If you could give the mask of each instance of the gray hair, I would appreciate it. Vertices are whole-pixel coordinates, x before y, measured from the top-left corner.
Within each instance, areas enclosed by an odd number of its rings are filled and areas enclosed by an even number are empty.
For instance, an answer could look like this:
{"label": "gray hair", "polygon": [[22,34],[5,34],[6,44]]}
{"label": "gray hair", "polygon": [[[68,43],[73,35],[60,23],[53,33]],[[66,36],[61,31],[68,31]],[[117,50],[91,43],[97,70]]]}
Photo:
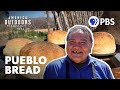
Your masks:
{"label": "gray hair", "polygon": [[87,33],[89,36],[92,43],[93,43],[94,39],[93,41],[93,33],[92,32],[87,26],[83,25],[75,25],[69,29],[66,37],[67,42],[69,39],[69,35],[72,33]]}

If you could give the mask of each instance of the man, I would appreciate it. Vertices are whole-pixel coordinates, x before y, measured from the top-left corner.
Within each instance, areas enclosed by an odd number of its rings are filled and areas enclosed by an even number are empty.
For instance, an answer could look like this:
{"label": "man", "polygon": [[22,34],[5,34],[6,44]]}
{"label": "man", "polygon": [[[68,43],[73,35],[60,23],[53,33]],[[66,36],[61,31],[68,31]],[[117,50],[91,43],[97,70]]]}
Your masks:
{"label": "man", "polygon": [[93,57],[90,55],[94,44],[94,41],[92,32],[87,26],[81,25],[76,25],[74,26],[68,30],[68,33],[66,37],[66,43],[65,48],[67,56],[60,58],[56,60],[54,60],[47,65],[44,72],[43,78],[46,79],[114,79],[114,77],[112,73],[111,69],[109,65],[103,61]]}

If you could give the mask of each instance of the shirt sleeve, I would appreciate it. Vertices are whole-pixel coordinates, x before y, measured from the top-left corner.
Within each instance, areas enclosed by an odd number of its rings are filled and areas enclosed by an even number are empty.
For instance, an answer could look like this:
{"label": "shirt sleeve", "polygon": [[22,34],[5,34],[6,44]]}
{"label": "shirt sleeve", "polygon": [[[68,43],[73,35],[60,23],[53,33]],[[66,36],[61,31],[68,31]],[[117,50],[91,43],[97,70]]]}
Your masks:
{"label": "shirt sleeve", "polygon": [[111,66],[107,66],[106,70],[107,69],[106,73],[107,71],[107,79],[115,79],[115,78],[110,67]]}

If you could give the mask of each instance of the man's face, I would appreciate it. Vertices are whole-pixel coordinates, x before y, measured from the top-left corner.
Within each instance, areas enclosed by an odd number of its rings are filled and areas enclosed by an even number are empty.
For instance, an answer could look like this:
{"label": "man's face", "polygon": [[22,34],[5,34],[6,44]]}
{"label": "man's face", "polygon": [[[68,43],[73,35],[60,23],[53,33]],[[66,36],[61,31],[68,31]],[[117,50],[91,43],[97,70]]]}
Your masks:
{"label": "man's face", "polygon": [[76,63],[85,62],[85,60],[86,60],[88,55],[91,51],[92,45],[89,35],[85,33],[71,33],[69,36],[69,40],[67,42],[67,48],[66,46],[67,53],[69,57],[72,61]]}

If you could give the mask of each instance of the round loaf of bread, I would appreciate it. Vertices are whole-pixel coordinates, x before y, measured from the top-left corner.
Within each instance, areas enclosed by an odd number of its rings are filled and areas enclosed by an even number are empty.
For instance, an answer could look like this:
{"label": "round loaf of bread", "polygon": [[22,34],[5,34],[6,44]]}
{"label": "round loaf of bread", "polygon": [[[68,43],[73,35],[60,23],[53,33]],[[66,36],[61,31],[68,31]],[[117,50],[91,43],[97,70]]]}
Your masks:
{"label": "round loaf of bread", "polygon": [[[36,65],[39,66],[41,70],[39,74],[23,74],[21,75],[30,79],[42,79],[43,78],[43,74],[45,67],[49,61],[50,62],[52,60],[54,60],[63,56],[65,56],[65,52],[64,49],[57,45],[50,42],[44,41],[41,42],[33,42],[29,44],[28,44],[21,49],[20,54],[22,56],[36,56],[37,59],[36,59],[38,62],[38,58],[42,56],[45,56],[47,60],[48,61],[44,64],[40,64]],[[31,64],[29,65],[25,64],[25,66],[29,66],[33,67],[34,65],[35,64]],[[18,66],[20,66],[19,63]]]}
{"label": "round loaf of bread", "polygon": [[32,42],[34,41],[24,38],[13,38],[15,39],[8,40],[8,42],[6,44],[5,48],[3,49],[3,53],[4,55],[15,56],[19,56],[20,51],[22,47],[23,47],[27,44]]}
{"label": "round loaf of bread", "polygon": [[67,32],[65,31],[59,30],[55,30],[57,31],[49,31],[48,34],[47,38],[48,42],[51,42],[55,44],[61,45],[65,44],[65,39]]}
{"label": "round loaf of bread", "polygon": [[104,55],[109,54],[113,54],[115,52],[116,48],[115,39],[114,38],[110,33],[106,32],[95,32],[93,33],[94,39],[94,46],[92,52],[92,54],[95,54],[100,55],[98,54],[103,55],[106,54]]}

